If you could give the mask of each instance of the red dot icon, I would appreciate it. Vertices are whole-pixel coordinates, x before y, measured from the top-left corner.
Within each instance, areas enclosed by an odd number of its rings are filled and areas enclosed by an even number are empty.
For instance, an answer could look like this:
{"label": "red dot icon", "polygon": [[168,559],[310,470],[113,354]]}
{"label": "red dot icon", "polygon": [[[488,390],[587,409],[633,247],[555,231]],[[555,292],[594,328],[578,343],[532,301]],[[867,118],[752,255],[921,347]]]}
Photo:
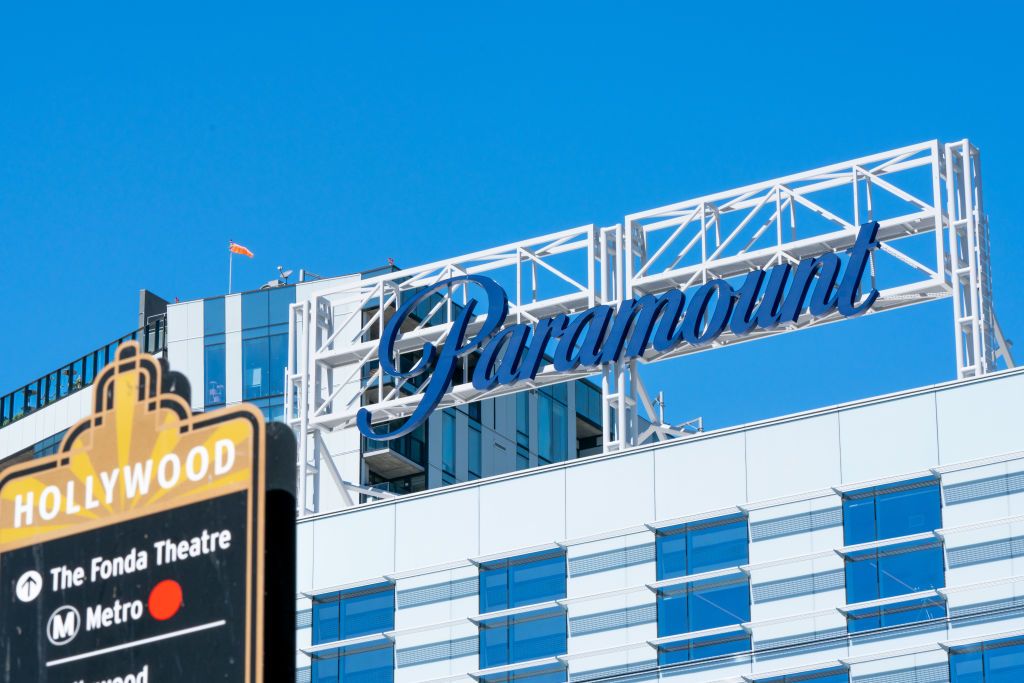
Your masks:
{"label": "red dot icon", "polygon": [[179,583],[168,578],[156,584],[151,591],[148,600],[148,611],[153,618],[159,621],[165,621],[173,617],[179,610],[183,601],[183,592]]}

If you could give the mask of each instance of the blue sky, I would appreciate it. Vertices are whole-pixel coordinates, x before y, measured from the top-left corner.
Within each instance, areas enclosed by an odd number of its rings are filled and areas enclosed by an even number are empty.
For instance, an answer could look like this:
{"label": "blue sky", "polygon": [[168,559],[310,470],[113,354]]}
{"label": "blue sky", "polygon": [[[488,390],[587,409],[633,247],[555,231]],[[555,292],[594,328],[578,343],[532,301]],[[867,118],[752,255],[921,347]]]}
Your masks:
{"label": "blue sky", "polygon": [[[1008,336],[1024,339],[1024,307],[1016,265],[1024,255],[1024,142],[1020,134],[1020,10],[944,3],[825,3],[778,4],[591,3],[415,4],[357,8],[331,3],[284,13],[262,7],[193,5],[154,9],[129,3],[37,12],[9,7],[0,30],[0,254],[4,276],[0,357],[0,392],[6,392],[129,330],[135,325],[140,287],[183,300],[225,292],[228,238],[253,248],[256,260],[236,263],[236,287],[252,288],[275,276],[277,264],[327,275],[358,271],[394,260],[411,265],[585,223],[613,224],[629,213],[924,140],[969,138],[982,149],[987,212],[990,216],[996,311]],[[701,415],[714,427],[954,378],[951,307],[942,302],[683,359],[658,366],[674,420]]]}

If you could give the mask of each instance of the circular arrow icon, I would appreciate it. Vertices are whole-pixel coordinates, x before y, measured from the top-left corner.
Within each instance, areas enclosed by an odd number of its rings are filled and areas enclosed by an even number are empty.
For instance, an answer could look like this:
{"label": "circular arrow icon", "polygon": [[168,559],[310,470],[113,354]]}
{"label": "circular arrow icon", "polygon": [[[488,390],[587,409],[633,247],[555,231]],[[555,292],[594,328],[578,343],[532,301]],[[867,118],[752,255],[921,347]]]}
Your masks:
{"label": "circular arrow icon", "polygon": [[16,584],[15,591],[16,595],[21,602],[26,603],[30,602],[36,599],[42,590],[43,582],[41,575],[36,570],[29,570],[22,575],[18,580]]}

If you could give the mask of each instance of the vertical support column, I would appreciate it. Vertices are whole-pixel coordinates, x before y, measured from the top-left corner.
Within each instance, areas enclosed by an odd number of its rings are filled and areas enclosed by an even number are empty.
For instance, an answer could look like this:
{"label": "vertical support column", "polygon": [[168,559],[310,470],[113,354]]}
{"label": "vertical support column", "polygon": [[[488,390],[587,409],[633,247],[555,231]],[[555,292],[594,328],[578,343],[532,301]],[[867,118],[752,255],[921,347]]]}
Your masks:
{"label": "vertical support column", "polygon": [[980,159],[977,151],[966,139],[959,142],[947,144],[945,148],[945,158],[951,282],[953,303],[958,378],[983,375],[995,369],[993,318],[991,311],[991,283],[989,274],[987,224],[982,209],[980,179]]}

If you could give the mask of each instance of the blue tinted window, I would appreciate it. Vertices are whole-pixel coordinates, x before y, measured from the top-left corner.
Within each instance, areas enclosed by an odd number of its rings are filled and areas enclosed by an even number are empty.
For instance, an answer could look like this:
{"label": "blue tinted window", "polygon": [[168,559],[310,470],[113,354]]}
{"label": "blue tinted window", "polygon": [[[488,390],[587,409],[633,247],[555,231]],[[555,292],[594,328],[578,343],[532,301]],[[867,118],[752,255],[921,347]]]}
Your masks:
{"label": "blue tinted window", "polygon": [[226,374],[224,334],[207,336],[204,352],[204,372],[206,388],[204,399],[204,404],[206,408],[216,407],[224,404],[226,400]]}
{"label": "blue tinted window", "polygon": [[481,477],[482,465],[482,442],[481,431],[479,427],[471,424],[468,431],[468,473],[470,479],[478,479]]}
{"label": "blue tinted window", "polygon": [[319,644],[358,637],[388,631],[394,628],[394,587],[390,584],[384,584],[344,592],[320,598],[313,604],[313,644]]}
{"label": "blue tinted window", "polygon": [[749,581],[745,575],[705,580],[663,589],[659,593],[657,602],[658,616],[658,633],[661,637],[743,623],[750,620]]}
{"label": "blue tinted window", "polygon": [[451,479],[445,483],[453,483],[456,475],[456,418],[453,409],[445,409],[442,414],[442,474],[447,475]]}
{"label": "blue tinted window", "polygon": [[853,603],[885,598],[944,587],[944,569],[942,545],[936,541],[919,543],[901,544],[897,546],[858,552],[848,556],[845,564],[847,601]]}
{"label": "blue tinted window", "polygon": [[660,665],[679,663],[749,651],[751,647],[750,637],[744,632],[739,633],[705,637],[687,640],[662,646],[659,650],[658,660]]}
{"label": "blue tinted window", "polygon": [[261,291],[249,292],[242,294],[242,328],[247,329],[258,327],[264,327],[269,324],[268,311],[268,293],[265,289]]}
{"label": "blue tinted window", "polygon": [[566,653],[567,634],[565,612],[560,608],[552,608],[513,617],[490,620],[480,625],[480,668],[489,668],[560,655]]}
{"label": "blue tinted window", "polygon": [[946,609],[945,602],[940,598],[926,598],[852,611],[848,616],[848,631],[852,633],[894,626],[940,618],[946,616]]}
{"label": "blue tinted window", "polygon": [[394,656],[393,647],[389,641],[377,641],[366,645],[343,648],[326,653],[322,653],[312,663],[312,680],[316,683],[392,683],[394,676]]}
{"label": "blue tinted window", "polygon": [[260,337],[252,339],[244,339],[242,347],[243,382],[243,399],[250,399],[259,398],[270,395],[269,337]]}
{"label": "blue tinted window", "polygon": [[567,679],[567,672],[564,664],[558,664],[538,666],[503,672],[499,674],[486,675],[479,678],[481,683],[511,683],[521,681],[532,683],[564,683]]}
{"label": "blue tinted window", "polygon": [[486,613],[560,599],[566,597],[566,563],[564,551],[559,550],[533,554],[482,565],[480,572],[480,613]]}
{"label": "blue tinted window", "polygon": [[747,521],[742,515],[682,525],[660,530],[656,540],[657,558],[657,578],[661,580],[747,564],[749,556]]}
{"label": "blue tinted window", "polygon": [[754,683],[849,683],[850,679],[848,670],[844,668],[832,668],[832,669],[809,671],[781,676],[774,676],[766,678],[759,678]]}
{"label": "blue tinted window", "polygon": [[991,642],[957,649],[950,652],[950,683],[1017,683],[1024,679],[1024,641],[1018,638]]}
{"label": "blue tinted window", "polygon": [[565,402],[566,388],[564,384],[544,388],[538,391],[538,447],[538,458],[545,463],[560,462],[566,460],[568,447],[568,428],[567,407]]}
{"label": "blue tinted window", "polygon": [[204,336],[221,333],[225,333],[225,302],[223,297],[219,297],[204,300],[203,306],[204,318]]}
{"label": "blue tinted window", "polygon": [[847,546],[926,532],[941,528],[941,501],[938,480],[929,478],[844,493],[844,540]]}

